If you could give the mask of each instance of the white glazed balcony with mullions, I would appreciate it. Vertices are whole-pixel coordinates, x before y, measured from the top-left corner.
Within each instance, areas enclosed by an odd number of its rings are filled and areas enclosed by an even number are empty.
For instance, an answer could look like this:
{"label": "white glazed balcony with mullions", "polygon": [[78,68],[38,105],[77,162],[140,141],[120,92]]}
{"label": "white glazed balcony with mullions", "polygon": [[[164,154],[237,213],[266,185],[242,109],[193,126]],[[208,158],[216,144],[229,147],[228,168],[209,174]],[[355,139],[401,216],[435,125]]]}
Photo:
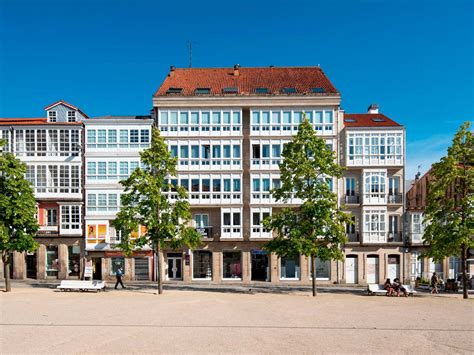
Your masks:
{"label": "white glazed balcony with mullions", "polygon": [[383,208],[373,207],[371,208],[364,208],[362,212],[363,229],[362,232],[362,244],[376,244],[387,243],[388,239],[387,228],[387,210]]}
{"label": "white glazed balcony with mullions", "polygon": [[[242,204],[242,174],[180,174],[175,178],[171,178],[169,181],[172,186],[180,185],[188,191],[188,200],[191,206],[202,205],[231,204]],[[166,192],[171,201],[177,198],[177,193],[171,187],[171,191]]]}
{"label": "white glazed balcony with mullions", "polygon": [[253,108],[250,113],[251,125],[251,136],[290,136],[296,134],[299,126],[303,119],[304,112],[318,135],[329,136],[336,134],[335,122],[337,113],[332,107],[307,107],[298,109],[290,108],[273,108],[269,109]]}
{"label": "white glazed balcony with mullions", "polygon": [[407,212],[408,226],[408,230],[409,242],[412,244],[423,244],[424,225],[423,222],[423,212]]}
{"label": "white glazed balcony with mullions", "polygon": [[[283,159],[281,155],[283,151],[285,144],[290,141],[287,139],[252,139],[250,142],[251,169],[260,170],[279,170],[279,165]],[[333,149],[333,139],[326,139],[326,145],[332,149]]]}
{"label": "white glazed balcony with mullions", "polygon": [[286,202],[278,201],[274,198],[270,192],[270,190],[278,188],[281,186],[280,175],[279,173],[270,173],[266,174],[265,173],[261,174],[251,174],[251,195],[250,204],[301,204],[303,200],[296,198],[289,198]]}
{"label": "white glazed balcony with mullions", "polygon": [[260,208],[251,208],[251,231],[250,238],[254,238],[256,239],[260,238],[264,239],[268,239],[272,237],[272,233],[271,230],[265,229],[262,223],[264,219],[271,215],[271,207],[262,207]]}
{"label": "white glazed balcony with mullions", "polygon": [[243,237],[242,228],[242,208],[221,208],[221,232],[220,239],[231,239],[236,238],[240,239]]}
{"label": "white glazed balcony with mullions", "polygon": [[357,131],[351,130],[346,133],[346,162],[347,166],[403,166],[404,163],[403,150],[404,152],[403,131],[388,131],[384,132],[378,131]]}
{"label": "white glazed balcony with mullions", "polygon": [[242,136],[242,113],[240,109],[232,108],[210,108],[208,109],[201,108],[197,109],[158,109],[158,127],[163,137],[211,137]]}
{"label": "white glazed balcony with mullions", "polygon": [[116,126],[112,129],[110,126],[86,125],[86,148],[88,153],[97,152],[95,153],[116,151],[127,152],[136,152],[150,147],[151,143],[151,130],[150,125],[137,124],[133,126]]}
{"label": "white glazed balcony with mullions", "polygon": [[198,140],[185,140],[181,139],[177,140],[169,139],[167,143],[172,156],[178,156],[177,171],[198,171],[221,170],[242,170],[242,158],[241,160],[242,141],[238,139],[223,140],[219,139],[206,140],[202,139]]}

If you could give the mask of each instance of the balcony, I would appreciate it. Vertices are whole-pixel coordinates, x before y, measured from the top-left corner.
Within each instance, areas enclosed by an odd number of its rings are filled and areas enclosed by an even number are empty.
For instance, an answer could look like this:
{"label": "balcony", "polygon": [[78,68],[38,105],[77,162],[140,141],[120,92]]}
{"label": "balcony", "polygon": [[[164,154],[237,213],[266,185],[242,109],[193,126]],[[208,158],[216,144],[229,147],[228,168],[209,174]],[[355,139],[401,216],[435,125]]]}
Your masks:
{"label": "balcony", "polygon": [[196,227],[196,231],[201,234],[201,238],[213,238],[212,233],[212,227],[210,226],[206,226],[204,227]]}
{"label": "balcony", "polygon": [[398,243],[403,243],[403,236],[402,232],[365,232],[361,235],[363,235],[362,243],[365,244],[377,244]]}
{"label": "balcony", "polygon": [[341,204],[349,205],[352,204],[360,204],[360,196],[358,195],[344,195],[341,199]]}
{"label": "balcony", "polygon": [[423,233],[419,232],[415,233],[414,232],[410,232],[408,236],[408,242],[413,245],[422,245],[423,243]]}
{"label": "balcony", "polygon": [[390,243],[402,243],[403,241],[403,236],[402,232],[388,232],[387,235],[387,242]]}
{"label": "balcony", "polygon": [[360,236],[359,232],[354,232],[356,233],[347,233],[348,244],[349,243],[359,243],[360,241]]}
{"label": "balcony", "polygon": [[403,195],[401,194],[389,194],[388,197],[387,201],[389,205],[398,204],[402,204],[403,202]]}
{"label": "balcony", "polygon": [[221,238],[242,238],[242,230],[241,226],[228,226],[226,225],[221,227]]}
{"label": "balcony", "polygon": [[37,233],[37,236],[40,237],[58,236],[59,234],[59,225],[41,225]]}

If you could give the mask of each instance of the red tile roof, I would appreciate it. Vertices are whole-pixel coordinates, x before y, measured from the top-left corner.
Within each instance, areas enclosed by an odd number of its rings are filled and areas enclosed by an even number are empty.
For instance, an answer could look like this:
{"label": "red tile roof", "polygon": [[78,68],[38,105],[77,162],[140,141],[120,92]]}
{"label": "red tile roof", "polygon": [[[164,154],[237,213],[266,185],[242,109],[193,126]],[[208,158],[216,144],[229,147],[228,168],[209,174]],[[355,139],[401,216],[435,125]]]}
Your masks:
{"label": "red tile roof", "polygon": [[[375,114],[352,114],[344,113],[344,126],[349,127],[401,127],[401,125],[391,119],[380,113]],[[376,121],[373,120],[376,119]]]}
{"label": "red tile roof", "polygon": [[83,123],[79,122],[47,122],[47,118],[0,118],[0,126],[13,125],[11,126],[22,125],[40,125],[38,124],[45,125],[65,125],[63,124],[72,125],[79,125]]}
{"label": "red tile roof", "polygon": [[[223,88],[236,87],[238,90],[238,95],[246,95],[255,94],[255,88],[268,88],[268,94],[282,94],[282,88],[296,88],[296,95],[308,94],[313,95],[339,94],[337,90],[329,80],[320,67],[280,67],[244,68],[238,67],[238,75],[234,74],[235,68],[180,68],[172,69],[164,81],[154,95],[155,97],[164,96],[195,96],[195,88],[210,88],[210,95],[236,95],[234,94],[223,94]],[[171,88],[182,88],[181,94],[171,94],[167,95],[167,91]],[[325,93],[313,93],[311,88],[323,88]]]}

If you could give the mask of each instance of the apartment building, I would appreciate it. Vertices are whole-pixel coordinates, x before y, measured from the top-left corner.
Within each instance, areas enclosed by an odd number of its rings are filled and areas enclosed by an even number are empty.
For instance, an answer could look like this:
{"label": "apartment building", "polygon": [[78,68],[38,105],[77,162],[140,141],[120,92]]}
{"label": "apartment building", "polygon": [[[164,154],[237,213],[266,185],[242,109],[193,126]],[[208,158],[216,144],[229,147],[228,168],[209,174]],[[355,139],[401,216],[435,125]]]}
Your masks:
{"label": "apartment building", "polygon": [[[458,279],[461,273],[462,266],[460,257],[453,256],[445,259],[441,262],[436,263],[430,258],[422,257],[422,252],[426,250],[426,246],[423,245],[423,235],[425,226],[424,217],[424,213],[427,203],[427,197],[429,189],[429,185],[432,178],[430,174],[431,169],[421,177],[418,174],[406,195],[406,215],[405,213],[407,232],[407,242],[409,247],[410,257],[409,266],[410,264],[410,277],[412,281],[418,277],[426,279],[430,278],[434,271],[443,279]],[[471,251],[468,264],[468,274],[474,275],[474,266],[473,259],[474,251]]]}
{"label": "apartment building", "polygon": [[[118,267],[122,267],[125,272],[124,279],[149,280],[153,278],[154,260],[152,252],[148,247],[136,252],[131,258],[126,258],[116,247],[122,232],[115,230],[111,222],[115,219],[120,207],[120,197],[123,192],[123,188],[118,181],[128,178],[133,171],[141,165],[139,152],[151,146],[151,128],[153,121],[150,116],[106,116],[91,118],[84,121],[85,139],[84,161],[85,171],[85,188],[84,192],[85,210],[84,218],[85,232],[85,255],[93,268],[93,279],[102,280],[114,278],[115,272]],[[140,229],[137,234],[144,233]]]}
{"label": "apartment building", "polygon": [[[405,157],[404,150],[405,133],[403,127],[379,112],[377,106],[371,106],[367,114],[345,114],[340,106],[341,96],[320,67],[262,68],[241,68],[238,64],[232,68],[171,68],[169,73],[153,97],[153,114],[162,135],[166,138],[170,151],[179,158],[177,177],[171,177],[172,184],[179,184],[188,189],[194,223],[202,235],[202,246],[195,250],[168,250],[164,252],[165,280],[253,283],[258,282],[309,284],[310,280],[310,268],[307,258],[301,256],[294,258],[280,258],[263,250],[264,243],[272,238],[271,232],[264,229],[261,222],[266,216],[279,211],[284,206],[272,198],[269,190],[279,186],[279,166],[283,145],[295,135],[305,113],[317,132],[335,152],[340,163],[347,167],[346,177],[329,182],[348,212],[352,213],[356,224],[347,227],[349,242],[343,247],[347,257],[345,262],[323,262],[317,260],[316,276],[319,283],[346,282],[351,283],[381,282],[384,277],[407,277],[403,265],[405,256],[402,222],[404,207],[403,189]],[[296,206],[300,201],[287,202]]]}
{"label": "apartment building", "polygon": [[344,129],[340,137],[340,143],[343,148],[340,162],[346,169],[342,188],[339,193],[346,212],[350,213],[354,223],[346,228],[348,242],[344,248],[346,258],[341,281],[348,283],[381,283],[387,278],[407,279],[407,272],[404,268],[406,255],[403,231],[404,200],[405,132],[402,126],[379,112],[378,105],[371,105],[366,114],[344,114]]}
{"label": "apartment building", "polygon": [[7,143],[5,149],[13,153],[27,165],[26,177],[33,186],[38,208],[37,216],[40,227],[36,237],[39,247],[35,253],[14,253],[12,272],[12,278],[63,279],[80,277],[81,260],[83,200],[82,195],[82,123],[88,116],[78,108],[61,100],[45,107],[46,117],[36,118],[0,118],[0,138],[6,139]]}

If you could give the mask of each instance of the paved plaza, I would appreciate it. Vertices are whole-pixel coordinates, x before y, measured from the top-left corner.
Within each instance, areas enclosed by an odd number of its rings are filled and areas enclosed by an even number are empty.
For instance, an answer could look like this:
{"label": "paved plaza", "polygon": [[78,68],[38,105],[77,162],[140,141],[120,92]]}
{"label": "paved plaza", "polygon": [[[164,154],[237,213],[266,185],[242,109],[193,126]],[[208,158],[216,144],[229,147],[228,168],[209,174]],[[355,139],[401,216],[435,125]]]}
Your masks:
{"label": "paved plaza", "polygon": [[150,289],[110,290],[100,293],[58,292],[48,287],[15,287],[11,293],[0,293],[1,324],[0,329],[0,354],[21,353],[270,353],[367,352],[378,353],[472,353],[474,333],[474,304],[472,300],[462,300],[461,295],[423,295],[406,298],[392,298],[381,296],[366,296],[361,292],[348,293],[324,292],[314,298],[307,292],[247,294],[221,290],[216,292],[169,290],[159,297]]}

